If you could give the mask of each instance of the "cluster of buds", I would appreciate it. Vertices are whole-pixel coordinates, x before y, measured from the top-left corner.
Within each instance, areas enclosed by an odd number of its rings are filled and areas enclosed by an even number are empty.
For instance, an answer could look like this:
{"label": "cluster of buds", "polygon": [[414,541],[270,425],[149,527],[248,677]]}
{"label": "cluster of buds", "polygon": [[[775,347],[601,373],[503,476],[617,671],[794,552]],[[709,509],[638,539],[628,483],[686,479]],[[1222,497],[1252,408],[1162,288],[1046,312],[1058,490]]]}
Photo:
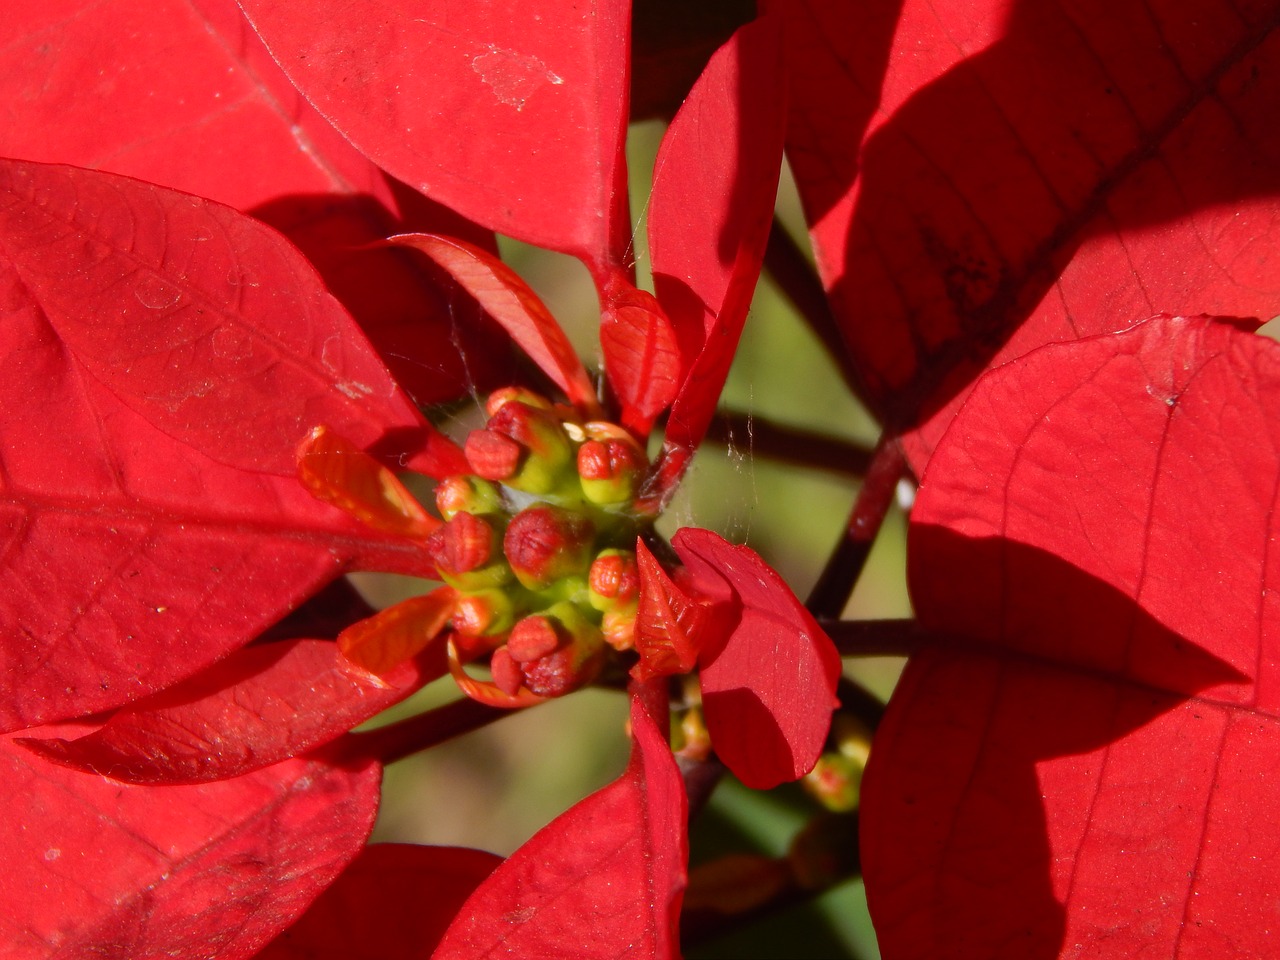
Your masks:
{"label": "cluster of buds", "polygon": [[490,654],[493,683],[512,698],[523,690],[540,697],[556,697],[593,680],[603,666],[607,648],[627,649],[631,647],[640,585],[634,550],[637,536],[653,521],[637,504],[637,492],[649,465],[644,450],[628,431],[610,422],[580,422],[572,411],[521,388],[508,388],[492,394],[487,403],[488,423],[468,436],[463,453],[473,473],[445,478],[437,487],[436,504],[444,523],[425,542],[441,579],[457,592],[451,624],[462,660]]}
{"label": "cluster of buds", "polygon": [[814,767],[801,781],[807,792],[834,814],[855,811],[859,805],[862,776],[869,757],[872,731],[866,724],[851,713],[843,711],[835,712],[828,740],[830,748],[823,752]]}

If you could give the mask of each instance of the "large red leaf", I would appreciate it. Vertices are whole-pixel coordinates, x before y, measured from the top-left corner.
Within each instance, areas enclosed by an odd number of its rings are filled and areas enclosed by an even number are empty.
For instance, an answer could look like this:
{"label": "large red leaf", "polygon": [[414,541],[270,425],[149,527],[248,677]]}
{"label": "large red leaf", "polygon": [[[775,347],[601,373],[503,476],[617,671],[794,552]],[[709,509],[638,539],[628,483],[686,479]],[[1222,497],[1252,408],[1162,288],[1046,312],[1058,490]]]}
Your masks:
{"label": "large red leaf", "polygon": [[666,960],[679,957],[676,923],[684,887],[687,856],[685,790],[668,745],[640,701],[633,698],[631,716],[633,747],[628,769],[620,779],[573,807],[538,833],[502,864],[465,904],[435,954],[436,960],[462,960],[496,955],[591,960],[625,956]]}
{"label": "large red leaf", "polygon": [[682,355],[682,378],[667,429],[667,445],[688,454],[700,442],[713,415],[740,336],[760,268],[775,203],[785,121],[785,85],[780,84],[779,21],[767,17],[740,29],[711,59],[665,136],[656,163],[649,218],[649,236],[656,294],[674,325]]}
{"label": "large red leaf", "polygon": [[4,817],[0,829],[0,940],[12,960],[76,960],[83,957],[135,960],[168,957],[249,958],[305,909],[357,853],[371,829],[378,798],[380,768],[341,769],[306,760],[289,761],[237,779],[190,787],[133,787],[57,766],[7,741],[0,744]]}
{"label": "large red leaf", "polygon": [[672,545],[695,577],[732,601],[717,600],[709,618],[715,622],[715,642],[698,651],[704,716],[716,753],[743,783],[755,789],[768,789],[799,778],[813,767],[825,742],[833,711],[839,704],[834,693],[842,665],[834,645],[776,572],[748,547],[732,545],[707,529],[683,528],[672,538]]}
{"label": "large red leaf", "polygon": [[497,855],[474,849],[403,844],[376,844],[365,848],[351,865],[293,926],[286,930],[257,958],[262,960],[428,960],[449,925],[472,892],[502,861]]}
{"label": "large red leaf", "polygon": [[146,784],[199,783],[236,777],[308,751],[338,737],[447,672],[443,646],[421,662],[407,661],[379,677],[351,668],[332,642],[305,639],[247,647],[190,679],[117,711],[102,728],[77,739],[23,738],[16,741],[50,759],[121,781]]}
{"label": "large red leaf", "polygon": [[[1122,329],[1135,317],[1159,311],[1271,316],[1280,311],[1280,260],[1274,256],[1280,132],[1272,121],[1280,104],[1280,80],[1269,67],[1280,51],[1276,2],[1265,0],[1242,7],[1196,0],[1151,5],[1140,0],[1043,4],[980,0],[945,5],[905,0],[896,19],[892,4],[849,4],[810,0],[792,12],[805,47],[792,50],[792,66],[810,113],[824,123],[792,123],[790,146],[825,282],[872,399],[895,425],[912,431],[907,451],[918,470],[974,377],[993,361],[1014,357],[1047,342]],[[867,137],[860,128],[875,106]]]}
{"label": "large red leaf", "polygon": [[16,316],[4,330],[6,353],[12,352],[24,326],[54,337],[82,370],[159,430],[226,464],[285,475],[296,472],[294,448],[315,424],[324,423],[364,447],[392,428],[424,427],[424,421],[396,385],[343,309],[325,292],[313,269],[282,237],[230,208],[133,180],[73,168],[7,161],[0,168],[0,251],[5,259],[6,311]]}
{"label": "large red leaf", "polygon": [[620,260],[629,236],[621,149],[627,114],[627,48],[629,4],[616,0],[583,8],[568,4],[498,0],[438,2],[426,9],[408,0],[326,0],[301,6],[244,0],[241,4],[280,65],[317,108],[360,149],[394,175],[481,224],[536,245],[571,252],[585,259],[596,272]]}
{"label": "large red leaf", "polygon": [[[159,0],[140,6],[127,0],[56,2],[13,0],[0,27],[0,95],[5,122],[0,125],[0,155],[74,164],[129,175],[250,210],[294,239],[319,268],[330,288],[360,321],[402,383],[423,403],[454,398],[467,390],[467,377],[491,378],[496,367],[468,324],[455,325],[446,299],[416,266],[396,252],[366,245],[407,228],[436,230],[476,238],[480,231],[453,215],[420,202],[404,204],[401,191],[314,111],[275,64],[232,0]],[[465,366],[457,349],[469,353]]]}
{"label": "large red leaf", "polygon": [[431,569],[415,542],[370,531],[308,495],[295,478],[295,445],[316,422],[343,423],[345,433],[367,444],[392,428],[421,434],[423,423],[341,309],[321,290],[313,271],[274,233],[227,208],[112,175],[9,161],[0,166],[0,350],[6,373],[0,380],[0,609],[6,665],[0,680],[0,725],[10,728],[117,706],[187,675],[241,645],[349,565],[418,572]]}
{"label": "large red leaf", "polygon": [[1153,319],[1125,333],[1045,347],[982,378],[931,460],[912,518],[909,571],[920,621],[932,630],[983,644],[941,640],[910,665],[876,741],[863,792],[863,857],[871,906],[886,957],[1264,956],[1279,877],[1273,772],[1278,758],[1277,571],[1272,549],[1280,474],[1280,347],[1230,324],[1201,319]]}

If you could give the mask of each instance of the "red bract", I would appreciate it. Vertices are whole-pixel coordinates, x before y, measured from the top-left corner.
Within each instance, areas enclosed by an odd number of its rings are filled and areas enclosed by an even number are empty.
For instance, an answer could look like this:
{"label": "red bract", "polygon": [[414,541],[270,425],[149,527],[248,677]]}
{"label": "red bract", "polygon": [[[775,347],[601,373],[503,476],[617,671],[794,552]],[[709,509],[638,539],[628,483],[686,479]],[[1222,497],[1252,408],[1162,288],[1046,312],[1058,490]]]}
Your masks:
{"label": "red bract", "polygon": [[371,827],[377,804],[379,769],[375,764],[345,769],[304,759],[291,760],[246,776],[196,787],[134,787],[55,766],[5,740],[0,745],[5,816],[0,832],[0,854],[5,865],[0,931],[8,955],[20,960],[55,957],[155,958],[173,956],[215,956],[232,960],[251,957],[301,911],[358,852]]}
{"label": "red bract", "polygon": [[261,2],[241,4],[277,60],[297,86],[341,132],[384,169],[481,224],[532,243],[578,255],[600,276],[620,266],[628,234],[622,142],[627,118],[627,4],[611,2],[580,9],[573,5],[449,2],[424,10],[412,3],[363,1],[310,3],[304,8]]}
{"label": "red bract", "polygon": [[686,803],[683,785],[667,743],[638,697],[632,701],[632,756],[623,777],[575,806],[538,833],[484,882],[461,910],[433,956],[438,960],[465,960],[490,956],[498,952],[521,957],[613,958],[622,955],[649,958],[679,958],[676,924],[685,882],[686,845],[685,836]]}
{"label": "red bract", "polygon": [[[9,540],[0,605],[7,659],[0,715],[8,729],[118,706],[188,675],[243,644],[354,562],[415,573],[425,567],[406,538],[373,533],[309,497],[295,481],[292,448],[314,420],[336,423],[367,445],[390,429],[421,437],[434,436],[307,265],[278,235],[227,208],[135,181],[90,172],[9,161],[0,168],[0,233],[9,292],[0,340],[8,364],[0,389],[0,440],[5,448],[3,486]],[[29,415],[33,396],[44,398],[40,418]]]}
{"label": "red bract", "polygon": [[912,464],[920,470],[970,382],[988,365],[1048,342],[1123,329],[1137,317],[1160,311],[1273,316],[1280,293],[1274,270],[1277,125],[1275,3],[1238,7],[1186,0],[1153,7],[1139,0],[1061,5],[975,1],[941,6],[920,0],[893,5],[809,1],[776,5],[788,19],[795,101],[788,145],[811,225],[821,273],[870,397],[906,437]]}
{"label": "red bract", "polygon": [[[128,796],[157,811],[157,830],[198,795],[173,784],[265,782],[304,763],[294,792],[322,782],[350,786],[344,759],[354,740],[309,760],[284,759],[324,744],[448,668],[469,693],[515,706],[574,688],[600,672],[607,643],[624,650],[631,642],[639,582],[625,552],[671,492],[711,417],[758,272],[781,150],[781,100],[762,84],[759,135],[743,119],[742,79],[774,68],[771,33],[763,28],[736,37],[693,92],[663,155],[677,181],[717,169],[697,192],[697,209],[676,211],[665,192],[656,202],[653,235],[669,249],[714,245],[718,253],[669,267],[704,302],[695,314],[677,298],[679,332],[657,297],[638,291],[625,273],[625,205],[620,200],[625,34],[620,10],[586,19],[556,91],[525,90],[537,53],[566,57],[565,32],[580,21],[548,16],[543,31],[507,36],[504,16],[481,11],[493,39],[474,51],[438,24],[424,26],[442,47],[467,55],[451,86],[429,77],[428,90],[450,98],[477,84],[502,131],[544,147],[531,161],[468,130],[468,142],[513,159],[503,174],[478,187],[457,141],[426,136],[448,170],[444,187],[426,185],[480,220],[576,254],[593,269],[601,294],[607,384],[598,390],[546,308],[481,245],[409,233],[398,243],[416,247],[448,272],[544,371],[572,405],[568,413],[520,388],[494,395],[489,426],[465,453],[422,419],[313,271],[281,237],[218,203],[88,169],[5,161],[0,182],[0,240],[10,288],[2,351],[9,362],[0,435],[12,543],[4,561],[10,694],[4,702],[12,729],[97,710],[117,710],[98,728],[55,730],[10,749],[34,780],[102,792],[92,803],[105,812]],[[638,706],[633,766],[621,781],[580,805],[515,858],[480,893],[473,920],[535,898],[517,938],[546,945],[577,943],[604,916],[625,920],[594,932],[597,953],[639,943],[652,956],[672,956],[685,863],[683,792],[669,748]],[[829,711],[832,672],[818,680],[826,695],[810,699],[807,630],[800,607],[775,577],[763,593],[734,579],[742,562],[761,584],[773,575],[719,539],[692,547],[707,631],[687,639],[713,675],[732,660],[767,655],[798,677],[792,689],[754,685],[746,659],[726,677],[761,694],[742,733],[777,730],[780,741],[754,762],[733,744],[741,733],[725,726],[726,760],[750,782],[777,782],[801,773],[816,754]],[[134,874],[119,882],[163,893],[140,907],[139,931],[125,930],[134,913],[79,916],[68,950],[251,954],[314,897],[362,842],[371,805],[356,816],[339,802],[306,848],[323,861],[267,908],[255,892],[300,862],[289,823],[273,827],[284,839],[269,850],[252,849],[251,892],[223,891],[224,909],[169,894],[175,888]],[[309,113],[288,136],[308,140],[310,157],[298,170],[277,168],[278,186],[218,179],[226,159],[178,172],[287,226],[323,261],[389,222],[396,190]],[[404,89],[387,98],[369,85],[330,97],[348,78],[353,56],[327,52],[313,25],[253,9],[290,71],[280,47],[300,42],[321,80],[305,82],[356,142],[424,185],[420,157],[396,160],[398,131],[375,128],[366,140],[370,93],[394,113],[419,102],[413,77],[398,73],[382,47],[353,48],[388,68],[378,72]],[[335,646],[314,638],[239,649],[348,568],[440,575],[451,585],[343,629]],[[211,4],[209,35],[185,10],[164,8],[155,20],[179,27],[146,63],[189,57],[193,69],[217,72],[226,66],[247,111],[282,133],[275,97],[289,90],[252,43],[236,56],[206,38],[239,29],[238,14]],[[131,171],[165,180],[177,168],[173,134],[184,116],[181,97],[152,114],[150,146],[127,123],[91,139],[98,152],[54,136],[38,146],[46,157],[107,164],[132,155],[150,157]],[[601,545],[629,586],[591,597],[600,627],[573,604],[551,596],[547,605],[503,612],[499,548],[529,595],[585,575]],[[368,219],[344,210],[318,226],[294,198],[281,196],[317,172],[333,195],[351,192],[346,162],[370,179],[381,207]],[[522,510],[508,528],[487,514],[477,483],[470,496],[448,480],[474,470],[548,505]],[[13,49],[33,49],[65,69],[85,51],[74,31],[43,43],[47,16],[23,8]],[[444,523],[428,514],[370,451],[442,480]],[[675,403],[667,460],[642,491],[648,430]],[[560,903],[564,874],[543,876],[548,859],[570,871],[576,886],[591,872],[612,877],[582,902]],[[491,685],[461,673],[508,629],[512,643],[494,653]],[[592,113],[573,140],[546,119],[577,103]],[[87,23],[120,25],[130,14],[110,6],[80,10]],[[214,862],[240,849],[191,826],[212,845],[194,863]],[[39,827],[30,792],[13,795],[14,819]],[[740,142],[728,156],[702,146],[727,127]],[[220,145],[228,152],[277,142],[236,133]],[[484,938],[455,929],[442,949],[458,953]],[[102,857],[127,856],[128,837],[107,836]],[[561,503],[558,485],[581,470],[581,491]],[[779,602],[790,611],[766,628],[761,603]],[[38,424],[25,415],[31,396],[44,396],[46,418]],[[554,191],[542,174],[551,155],[564,158]],[[776,628],[785,622],[803,635],[798,653]],[[175,930],[171,917],[196,913],[196,930]],[[358,9],[344,9],[382,38],[388,34]],[[160,787],[105,787],[104,775]],[[369,797],[376,768],[365,766],[358,783]],[[122,902],[123,892],[105,885],[103,902]],[[81,809],[60,814],[72,826],[86,817]],[[602,421],[616,402],[622,426]],[[212,121],[207,103],[187,118]]]}
{"label": "red bract", "polygon": [[912,665],[895,695],[866,775],[863,844],[868,890],[887,956],[991,957],[1017,942],[1019,955],[1158,953],[1182,957],[1267,954],[1277,875],[1273,786],[1277,727],[1272,644],[1276,571],[1271,556],[1280,443],[1280,349],[1235,325],[1217,320],[1156,318],[1118,335],[1043,348],[981,379],[931,460],[911,522],[911,580],[921,622],[938,636]]}
{"label": "red bract", "polygon": [[[457,324],[449,298],[402,255],[370,245],[401,229],[437,229],[486,243],[484,231],[396,183],[356,150],[313,109],[277,67],[233,0],[161,0],[142,8],[129,2],[54,3],[18,0],[6,6],[6,22],[0,30],[0,99],[6,106],[6,121],[0,128],[0,155],[74,164],[129,175],[222,202],[254,214],[287,234],[313,261],[332,291],[362,324],[401,384],[421,403],[436,402],[461,395],[476,382],[487,386],[505,366],[502,351],[478,349],[496,332],[476,316]],[[467,355],[465,365],[459,352],[442,345],[456,342]]]}
{"label": "red bract", "polygon": [[708,730],[718,754],[746,786],[764,790],[798,778],[812,768],[822,749],[830,723],[831,711],[839,705],[834,695],[841,662],[830,640],[778,575],[752,549],[730,544],[709,531],[685,528],[673,538],[673,546],[711,601],[715,643],[703,645],[698,653],[703,704]]}
{"label": "red bract", "polygon": [[494,855],[473,849],[392,844],[377,844],[366,847],[330,888],[324,892],[301,918],[257,956],[262,960],[314,960],[319,957],[340,956],[347,960],[426,960],[465,901],[502,860]]}
{"label": "red bract", "polygon": [[14,740],[50,759],[120,781],[147,784],[208,782],[239,776],[318,747],[338,737],[446,672],[442,650],[422,663],[404,660],[378,678],[353,668],[330,641],[298,640],[255,646],[241,650],[189,680],[120,709],[100,729],[72,741],[54,737]]}

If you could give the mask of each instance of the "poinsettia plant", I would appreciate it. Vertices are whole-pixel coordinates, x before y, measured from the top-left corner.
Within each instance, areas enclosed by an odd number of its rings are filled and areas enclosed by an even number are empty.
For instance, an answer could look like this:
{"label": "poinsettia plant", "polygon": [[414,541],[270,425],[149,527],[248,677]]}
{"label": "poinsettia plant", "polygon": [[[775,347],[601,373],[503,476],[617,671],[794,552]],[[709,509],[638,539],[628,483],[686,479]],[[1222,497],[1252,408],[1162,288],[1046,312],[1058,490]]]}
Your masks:
{"label": "poinsettia plant", "polygon": [[[1276,5],[959,3],[714,3],[692,12],[668,3],[473,2],[48,2],[11,4],[0,47],[0,356],[0,611],[3,804],[0,934],[12,957],[675,957],[700,937],[861,874],[884,957],[1267,956],[1275,909],[1274,507],[1280,467],[1280,352],[1255,328],[1280,311],[1276,219]],[[883,425],[839,542],[803,601],[756,551],[694,526],[664,537],[655,526],[712,426],[763,264]],[[626,692],[632,753],[621,777],[561,814],[505,860],[481,849],[369,843],[384,764],[590,685]],[[709,792],[727,775],[758,791],[803,778],[821,804],[785,859],[743,854],[689,869],[688,841]],[[584,365],[549,309],[497,252],[495,232],[581,261],[598,294],[600,370]],[[902,479],[919,482],[908,539],[912,621],[840,620]],[[624,137],[637,116],[667,119],[645,210],[652,290],[635,273]],[[887,710],[842,674],[840,657],[911,654]],[[815,265],[771,222],[784,150],[805,212]],[[359,570],[412,575],[422,589],[376,611],[343,578]],[[370,732],[359,725],[433,683],[456,684],[463,698]],[[800,435],[805,461],[847,469],[848,445]]]}

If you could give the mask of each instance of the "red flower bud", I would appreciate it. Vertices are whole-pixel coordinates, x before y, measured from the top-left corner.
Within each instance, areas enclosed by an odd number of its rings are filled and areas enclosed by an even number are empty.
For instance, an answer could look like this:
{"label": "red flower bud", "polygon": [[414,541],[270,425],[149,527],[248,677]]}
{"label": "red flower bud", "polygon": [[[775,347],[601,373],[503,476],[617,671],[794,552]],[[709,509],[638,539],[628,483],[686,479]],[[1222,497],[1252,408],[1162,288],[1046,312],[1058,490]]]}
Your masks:
{"label": "red flower bud", "polygon": [[496,554],[494,530],[486,521],[467,512],[459,512],[427,540],[426,547],[442,578],[456,588],[471,591],[500,585],[509,579],[511,572]]}
{"label": "red flower bud", "polygon": [[519,443],[504,434],[485,429],[472,431],[466,440],[464,452],[467,460],[473,471],[480,477],[494,481],[501,481],[514,477],[519,467],[521,458],[524,452]]}
{"label": "red flower bud", "polygon": [[[494,653],[490,664],[495,685],[512,697],[522,689],[540,697],[558,697],[588,683],[598,675],[604,663],[605,644],[599,631],[571,601],[560,601],[539,614],[524,618],[514,627],[506,645]],[[513,684],[513,672],[518,672],[522,680]]]}
{"label": "red flower bud", "polygon": [[527,663],[549,655],[562,646],[563,641],[553,621],[543,616],[529,616],[519,621],[511,631],[506,647],[511,657],[518,663]]}
{"label": "red flower bud", "polygon": [[[584,495],[593,502],[603,504],[623,503],[632,499],[647,468],[647,458],[636,442],[621,430],[610,436],[596,429],[587,432],[592,436],[579,447],[577,455],[577,467]],[[589,424],[590,428],[597,428],[599,424]]]}
{"label": "red flower bud", "polygon": [[526,388],[517,386],[507,386],[494,391],[486,401],[485,407],[487,416],[492,417],[508,402],[517,401],[531,407],[549,410],[553,408],[551,402],[540,395]]}
{"label": "red flower bud", "polygon": [[489,433],[504,436],[518,444],[525,454],[514,474],[501,478],[518,489],[534,493],[547,493],[556,487],[572,458],[572,447],[561,421],[554,411],[532,406],[522,401],[510,400],[502,405],[488,422],[486,429]]}
{"label": "red flower bud", "polygon": [[512,657],[505,646],[495,650],[490,663],[490,669],[494,684],[504,693],[513,697],[517,694],[524,682],[524,676],[520,666]]}
{"label": "red flower bud", "polygon": [[512,626],[514,612],[513,604],[507,593],[499,589],[483,589],[475,592],[459,594],[451,622],[455,630],[464,637],[470,638],[503,634]]}
{"label": "red flower bud", "polygon": [[[501,494],[494,484],[478,476],[462,475],[453,475],[441,481],[436,487],[435,500],[437,508],[444,519],[448,520],[461,511],[479,515],[499,511],[502,506]],[[489,441],[481,440],[482,445]]]}
{"label": "red flower bud", "polygon": [[589,571],[588,580],[590,591],[589,599],[593,607],[604,612],[626,607],[633,608],[639,596],[640,580],[634,552],[616,549],[608,549],[600,553],[593,562]]}
{"label": "red flower bud", "polygon": [[504,537],[504,550],[509,564],[522,584],[532,590],[542,590],[561,578],[587,572],[595,530],[590,520],[578,514],[551,505],[541,504],[524,509],[511,520]]}

